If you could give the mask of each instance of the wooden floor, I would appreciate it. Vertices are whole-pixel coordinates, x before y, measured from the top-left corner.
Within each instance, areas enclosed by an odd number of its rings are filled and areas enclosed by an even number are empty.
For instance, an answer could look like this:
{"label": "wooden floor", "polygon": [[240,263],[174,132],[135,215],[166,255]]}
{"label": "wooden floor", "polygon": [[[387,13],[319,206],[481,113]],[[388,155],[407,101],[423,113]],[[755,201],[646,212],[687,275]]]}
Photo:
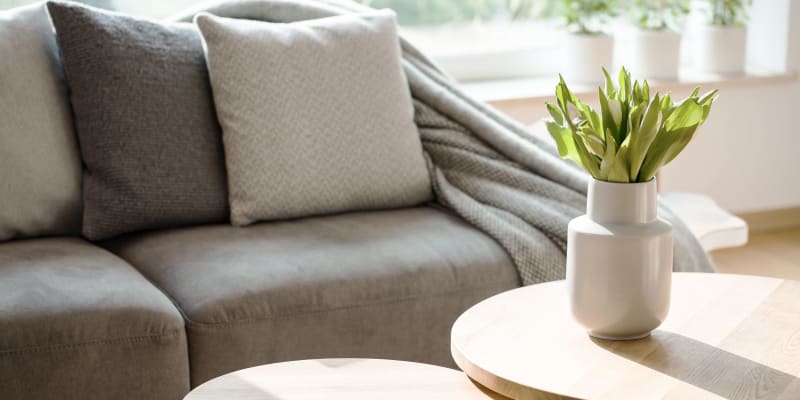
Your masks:
{"label": "wooden floor", "polygon": [[800,281],[800,227],[789,230],[751,234],[748,244],[742,247],[713,251],[711,255],[718,272],[729,273],[759,275],[791,279]]}

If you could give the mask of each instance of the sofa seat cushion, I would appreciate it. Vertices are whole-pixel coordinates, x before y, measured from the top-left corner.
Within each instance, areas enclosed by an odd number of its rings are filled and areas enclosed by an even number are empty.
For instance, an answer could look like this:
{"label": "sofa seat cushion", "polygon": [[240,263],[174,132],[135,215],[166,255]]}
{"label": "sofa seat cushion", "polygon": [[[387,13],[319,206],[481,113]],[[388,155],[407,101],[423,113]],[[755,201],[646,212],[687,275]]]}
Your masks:
{"label": "sofa seat cushion", "polygon": [[0,243],[0,399],[38,399],[49,398],[70,399],[104,398],[113,399],[178,399],[190,388],[185,332],[182,318],[169,299],[126,262],[101,248],[77,238],[50,238]]}
{"label": "sofa seat cushion", "polygon": [[187,318],[193,386],[229,371],[260,364],[294,359],[343,356],[392,358],[452,365],[449,353],[449,329],[458,314],[485,297],[518,286],[517,273],[505,251],[489,237],[447,212],[427,207],[400,210],[356,213],[256,225],[248,227],[212,226],[139,234],[107,243],[108,247],[134,265],[172,297]]}

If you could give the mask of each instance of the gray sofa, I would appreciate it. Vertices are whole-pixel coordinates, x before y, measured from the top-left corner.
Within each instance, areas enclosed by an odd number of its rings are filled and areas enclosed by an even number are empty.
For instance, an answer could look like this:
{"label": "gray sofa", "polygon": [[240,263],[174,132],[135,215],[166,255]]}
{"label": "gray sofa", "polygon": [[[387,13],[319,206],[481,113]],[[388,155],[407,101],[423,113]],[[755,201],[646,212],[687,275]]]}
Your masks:
{"label": "gray sofa", "polygon": [[107,240],[89,241],[81,232],[83,188],[81,155],[53,32],[43,3],[10,12],[0,12],[0,400],[54,399],[179,400],[194,386],[227,372],[266,363],[317,357],[374,357],[409,360],[452,366],[449,350],[449,329],[458,314],[486,297],[519,285],[518,274],[508,254],[495,240],[450,212],[432,203],[410,208],[339,214],[235,227],[221,224],[133,232]]}
{"label": "gray sofa", "polygon": [[436,206],[411,209],[357,213],[235,228],[225,225],[195,227],[129,235],[100,245],[72,237],[33,238],[0,243],[0,399],[179,399],[194,386],[229,371],[265,363],[305,358],[345,356],[389,358],[452,365],[449,353],[449,326],[462,311],[484,298],[517,286],[517,273],[503,249],[486,235]]}

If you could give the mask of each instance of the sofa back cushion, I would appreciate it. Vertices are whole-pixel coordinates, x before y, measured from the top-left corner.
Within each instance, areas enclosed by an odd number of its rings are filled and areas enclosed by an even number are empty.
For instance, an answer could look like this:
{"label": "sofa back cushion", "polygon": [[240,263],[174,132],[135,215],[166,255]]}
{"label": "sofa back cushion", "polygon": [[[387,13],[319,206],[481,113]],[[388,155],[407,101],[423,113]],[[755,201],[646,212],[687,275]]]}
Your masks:
{"label": "sofa back cushion", "polygon": [[54,37],[44,4],[40,3],[0,13],[0,240],[48,235],[78,234],[80,230],[81,212],[81,165],[77,142],[73,131],[69,105]]}
{"label": "sofa back cushion", "polygon": [[362,15],[346,15],[285,24],[223,18],[201,13],[195,19],[206,43],[209,69],[216,107],[222,126],[230,195],[231,220],[234,225],[244,225],[259,220],[270,220],[360,210],[413,206],[431,199],[431,186],[416,125],[410,91],[402,68],[394,13],[386,10]]}
{"label": "sofa back cushion", "polygon": [[219,128],[213,105],[200,35],[193,25],[151,21],[99,10],[74,3],[49,2],[48,7],[56,32],[85,167],[83,191],[84,198],[83,235],[92,240],[104,239],[127,232],[226,221],[228,212],[223,153]]}

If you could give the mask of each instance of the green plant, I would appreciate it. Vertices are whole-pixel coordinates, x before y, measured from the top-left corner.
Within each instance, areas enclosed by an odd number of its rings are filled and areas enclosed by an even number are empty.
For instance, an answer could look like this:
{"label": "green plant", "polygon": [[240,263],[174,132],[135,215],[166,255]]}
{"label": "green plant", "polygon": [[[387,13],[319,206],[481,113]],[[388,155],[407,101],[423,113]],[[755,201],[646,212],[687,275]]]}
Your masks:
{"label": "green plant", "polygon": [[712,25],[727,26],[740,26],[745,25],[748,19],[748,8],[752,0],[707,0],[710,11],[710,22]]}
{"label": "green plant", "polygon": [[581,34],[598,34],[602,33],[602,24],[610,17],[615,16],[619,5],[617,0],[561,0],[559,3],[555,4],[551,11],[554,16],[563,18],[568,29],[573,32]]}
{"label": "green plant", "polygon": [[663,30],[667,29],[678,30],[680,22],[686,17],[690,10],[690,0],[631,0],[629,6],[629,11],[628,15],[632,23],[638,27],[645,30]]}
{"label": "green plant", "polygon": [[650,181],[659,168],[673,160],[689,142],[698,128],[706,119],[717,96],[716,90],[699,97],[699,88],[694,90],[687,98],[677,103],[673,102],[669,94],[662,96],[657,92],[651,99],[648,82],[632,82],[630,73],[622,67],[618,78],[619,86],[615,85],[604,68],[605,88],[599,86],[600,113],[576,97],[568,88],[562,77],[556,87],[557,104],[545,103],[553,120],[546,123],[549,132],[556,142],[560,155],[577,163],[598,180],[624,183]]}

